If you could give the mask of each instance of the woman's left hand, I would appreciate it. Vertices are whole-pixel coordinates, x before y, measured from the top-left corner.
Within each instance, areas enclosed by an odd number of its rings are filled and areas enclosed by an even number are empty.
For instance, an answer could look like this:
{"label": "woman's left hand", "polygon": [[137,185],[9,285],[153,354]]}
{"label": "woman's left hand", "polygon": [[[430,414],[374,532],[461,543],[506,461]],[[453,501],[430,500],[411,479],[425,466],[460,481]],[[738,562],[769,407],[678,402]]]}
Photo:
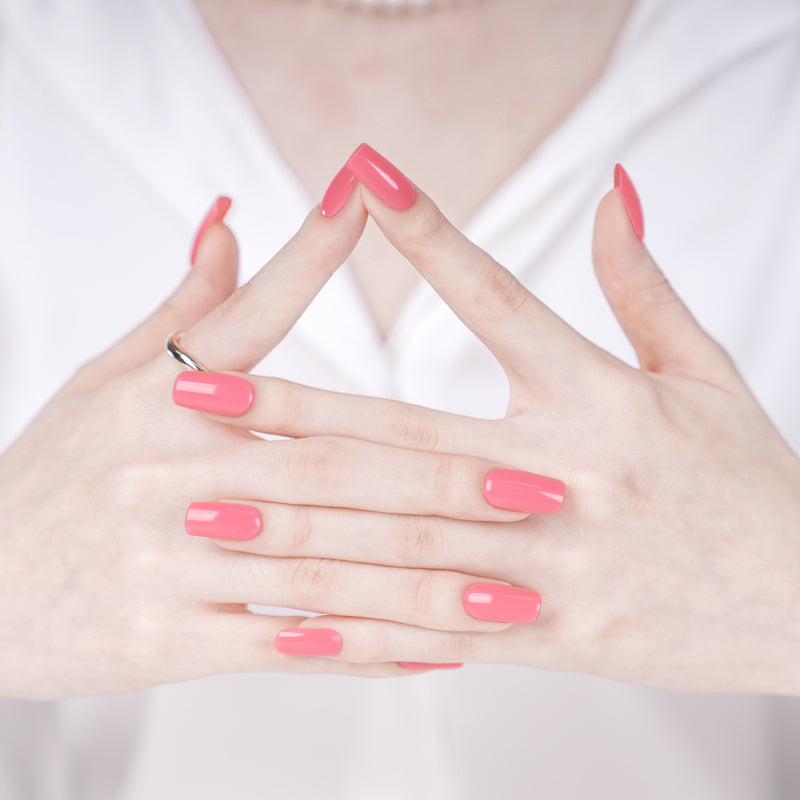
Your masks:
{"label": "woman's left hand", "polygon": [[[725,352],[701,329],[667,283],[632,227],[638,201],[630,183],[624,192],[614,189],[599,204],[593,257],[600,282],[642,365],[634,369],[587,341],[543,305],[506,270],[460,234],[422,192],[407,210],[393,210],[362,186],[362,201],[392,244],[405,255],[501,362],[512,386],[507,418],[494,421],[466,418],[390,401],[335,394],[269,378],[254,378],[256,402],[247,414],[228,423],[291,436],[344,435],[407,448],[473,455],[565,481],[567,496],[559,513],[497,523],[306,507],[298,508],[273,505],[259,539],[220,545],[270,555],[301,555],[475,573],[540,592],[542,603],[539,621],[489,633],[442,632],[377,620],[319,617],[303,622],[304,627],[335,627],[343,637],[340,658],[348,661],[497,662],[588,673],[653,686],[692,690],[800,694],[800,462],[760,409]],[[439,491],[452,489],[443,474]]]}

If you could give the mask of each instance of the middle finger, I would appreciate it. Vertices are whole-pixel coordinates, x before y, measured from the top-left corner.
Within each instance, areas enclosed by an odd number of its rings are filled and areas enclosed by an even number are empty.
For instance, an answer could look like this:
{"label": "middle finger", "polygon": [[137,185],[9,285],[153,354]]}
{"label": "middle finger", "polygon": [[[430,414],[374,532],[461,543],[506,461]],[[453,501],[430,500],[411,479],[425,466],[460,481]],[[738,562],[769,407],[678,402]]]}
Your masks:
{"label": "middle finger", "polygon": [[460,631],[502,631],[513,623],[531,623],[538,618],[542,598],[535,590],[496,582],[487,582],[481,577],[446,570],[406,569],[355,563],[323,558],[274,558],[216,550],[216,554],[207,552],[207,568],[200,571],[213,587],[214,602],[226,604],[257,604],[292,608],[341,616],[379,619],[439,630]]}
{"label": "middle finger", "polygon": [[532,512],[550,513],[560,507],[564,485],[559,481],[522,471],[504,469],[505,465],[470,456],[403,449],[361,440],[330,436],[316,436],[297,440],[266,441],[255,439],[238,443],[212,458],[206,453],[181,463],[180,473],[185,484],[201,488],[205,497],[192,498],[198,500],[224,497],[415,515],[433,515],[465,520],[506,521],[520,520]]}
{"label": "middle finger", "polygon": [[[186,512],[186,531],[191,535],[210,538],[226,549],[273,557],[315,557],[399,567],[445,569],[468,573],[479,573],[486,578],[508,580],[508,564],[524,563],[537,575],[546,567],[546,558],[537,557],[538,545],[547,545],[551,523],[549,518],[533,518],[513,523],[471,522],[440,517],[403,514],[378,514],[364,511],[249,501],[245,504],[238,502],[193,503]],[[537,548],[531,546],[535,535]]]}

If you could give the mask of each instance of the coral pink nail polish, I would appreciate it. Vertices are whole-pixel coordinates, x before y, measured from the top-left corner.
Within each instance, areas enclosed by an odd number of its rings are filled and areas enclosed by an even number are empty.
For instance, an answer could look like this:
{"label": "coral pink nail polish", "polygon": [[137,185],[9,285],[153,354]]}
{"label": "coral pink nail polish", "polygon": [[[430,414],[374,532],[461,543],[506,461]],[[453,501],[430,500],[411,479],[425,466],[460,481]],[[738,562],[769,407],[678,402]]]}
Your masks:
{"label": "coral pink nail polish", "polygon": [[276,637],[276,649],[281,653],[297,655],[318,656],[334,655],[340,652],[342,645],[341,635],[337,631],[330,629],[282,629]]}
{"label": "coral pink nail polish", "polygon": [[336,175],[326,191],[320,206],[322,215],[326,217],[331,217],[338,213],[344,205],[358,182],[356,177],[344,166]]}
{"label": "coral pink nail polish", "polygon": [[554,513],[560,509],[563,503],[565,491],[565,484],[557,479],[522,471],[506,469],[494,469],[487,473],[484,484],[484,496],[492,506],[508,510],[542,514]]}
{"label": "coral pink nail polish", "polygon": [[206,216],[203,220],[197,232],[191,251],[190,260],[190,265],[194,265],[198,248],[203,235],[208,228],[213,224],[223,220],[231,206],[232,202],[230,198],[221,195],[215,202]]}
{"label": "coral pink nail polish", "polygon": [[614,171],[614,186],[620,190],[626,209],[628,215],[636,236],[642,241],[644,234],[644,223],[642,207],[636,190],[628,174],[620,164],[616,164]]}
{"label": "coral pink nail polish", "polygon": [[248,541],[258,536],[262,527],[262,517],[258,509],[244,504],[212,502],[214,503],[191,503],[187,509],[185,517],[185,530],[188,535],[243,541]]}
{"label": "coral pink nail polish", "polygon": [[242,377],[220,373],[192,371],[186,371],[179,374],[175,379],[172,393],[173,401],[179,406],[232,417],[242,416],[252,405],[254,400],[254,387],[249,381]]}
{"label": "coral pink nail polish", "polygon": [[346,163],[346,169],[392,209],[401,210],[409,208],[416,201],[416,190],[409,180],[390,162],[367,144],[361,144]]}
{"label": "coral pink nail polish", "polygon": [[464,594],[463,604],[467,612],[474,618],[491,621],[528,623],[535,621],[539,616],[541,605],[541,596],[536,592],[516,587],[498,584],[481,583],[471,585]]}
{"label": "coral pink nail polish", "polygon": [[397,663],[402,667],[411,670],[449,670],[463,667],[463,663],[437,663],[415,662],[408,662],[402,661]]}

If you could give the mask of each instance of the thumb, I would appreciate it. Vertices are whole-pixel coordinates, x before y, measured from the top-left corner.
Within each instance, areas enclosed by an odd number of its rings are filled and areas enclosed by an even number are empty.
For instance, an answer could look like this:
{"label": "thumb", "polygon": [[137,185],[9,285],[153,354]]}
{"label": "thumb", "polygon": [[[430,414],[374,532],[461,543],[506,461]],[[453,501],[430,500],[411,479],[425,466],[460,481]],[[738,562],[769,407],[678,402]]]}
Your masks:
{"label": "thumb", "polygon": [[640,201],[630,178],[621,166],[617,165],[615,172],[615,188],[602,199],[596,216],[593,246],[593,261],[599,282],[618,320],[636,352],[642,369],[647,371],[678,375],[728,388],[741,385],[741,379],[726,352],[703,330],[677,295],[641,241],[643,222]]}
{"label": "thumb", "polygon": [[192,267],[176,290],[153,314],[108,350],[82,368],[69,385],[70,391],[88,391],[146,362],[163,350],[166,339],[172,332],[188,329],[231,295],[236,288],[238,267],[238,248],[232,233],[222,222],[232,202],[227,197],[219,197],[198,229],[191,255]]}

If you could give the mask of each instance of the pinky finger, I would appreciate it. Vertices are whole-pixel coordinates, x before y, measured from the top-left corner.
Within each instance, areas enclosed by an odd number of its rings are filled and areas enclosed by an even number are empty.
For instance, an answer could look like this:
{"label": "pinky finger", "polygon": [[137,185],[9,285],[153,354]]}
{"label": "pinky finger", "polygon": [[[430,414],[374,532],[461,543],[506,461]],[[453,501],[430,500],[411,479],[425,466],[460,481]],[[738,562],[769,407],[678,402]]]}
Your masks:
{"label": "pinky finger", "polygon": [[205,636],[203,673],[195,677],[241,672],[274,672],[316,674],[337,674],[375,678],[388,677],[404,677],[409,671],[393,663],[351,663],[342,658],[325,658],[305,656],[281,652],[279,641],[281,632],[298,630],[309,618],[301,616],[274,616],[256,613],[237,608],[217,612],[206,625]]}
{"label": "pinky finger", "polygon": [[414,664],[427,665],[432,668],[459,665],[466,662],[509,663],[508,655],[514,651],[509,645],[527,634],[520,630],[522,626],[513,626],[503,631],[491,632],[456,632],[440,631],[380,620],[349,617],[320,616],[304,619],[298,628],[304,632],[319,628],[336,630],[342,636],[342,647],[338,654],[327,656],[325,660],[338,661],[357,665],[378,664]]}

